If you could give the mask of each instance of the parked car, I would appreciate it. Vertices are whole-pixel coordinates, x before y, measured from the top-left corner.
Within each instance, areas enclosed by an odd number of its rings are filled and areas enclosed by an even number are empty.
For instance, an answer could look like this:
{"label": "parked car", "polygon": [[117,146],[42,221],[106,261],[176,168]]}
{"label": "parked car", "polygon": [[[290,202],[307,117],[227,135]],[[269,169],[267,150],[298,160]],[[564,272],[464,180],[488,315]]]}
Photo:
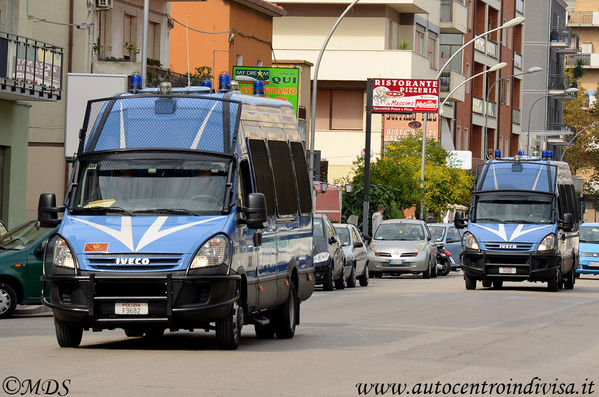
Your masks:
{"label": "parked car", "polygon": [[456,270],[461,266],[460,255],[462,248],[462,244],[461,240],[463,231],[456,228],[453,224],[439,223],[432,224],[427,224],[432,236],[434,242],[439,246],[443,246],[450,253],[453,260],[452,266],[452,270]]}
{"label": "parked car", "polygon": [[436,277],[436,253],[437,249],[427,226],[422,220],[384,220],[377,230],[368,248],[368,261],[369,273],[376,277],[380,277],[384,274],[400,275],[406,273],[416,274],[421,273],[424,278]]}
{"label": "parked car", "polygon": [[49,236],[53,234],[57,229],[56,227],[42,227],[38,220],[32,220],[11,230],[0,237],[0,319],[9,317],[13,314],[18,304],[41,304],[41,288],[40,279],[42,272],[43,244]]}
{"label": "parked car", "polygon": [[345,264],[345,256],[339,238],[335,229],[326,215],[314,215],[313,222],[313,242],[314,246],[313,253],[313,262],[315,274],[315,281],[316,285],[322,285],[324,290],[330,291],[335,287],[342,290],[345,286],[345,274],[344,270]]}
{"label": "parked car", "polygon": [[367,250],[361,237],[359,232],[355,226],[351,224],[333,224],[339,236],[346,260],[346,269],[349,269],[350,273],[346,275],[347,287],[352,288],[356,285],[356,279],[358,280],[361,286],[367,286],[369,276],[367,264]]}
{"label": "parked car", "polygon": [[595,275],[599,274],[599,223],[584,223],[580,225],[579,232],[579,264],[576,273],[576,277],[578,277],[582,274],[588,274]]}

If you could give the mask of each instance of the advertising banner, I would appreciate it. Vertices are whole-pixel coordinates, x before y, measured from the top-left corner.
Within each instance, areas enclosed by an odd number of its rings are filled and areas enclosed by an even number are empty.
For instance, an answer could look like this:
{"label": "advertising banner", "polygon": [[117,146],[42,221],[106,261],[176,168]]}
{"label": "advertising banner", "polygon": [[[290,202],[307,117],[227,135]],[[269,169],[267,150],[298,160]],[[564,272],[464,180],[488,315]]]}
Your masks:
{"label": "advertising banner", "polygon": [[[424,117],[427,117],[427,130],[426,132],[427,138],[433,138],[438,141],[439,139],[439,122],[437,114],[416,113],[398,114],[390,114],[392,113],[383,115],[383,141],[384,145],[398,141],[415,133],[423,127]],[[420,126],[415,128],[414,121],[419,122]]]}
{"label": "advertising banner", "polygon": [[412,112],[437,113],[439,104],[439,85],[438,80],[393,79],[373,79],[373,102],[372,111],[378,113],[403,112]]}
{"label": "advertising banner", "polygon": [[272,98],[286,100],[292,103],[296,116],[298,111],[299,79],[299,69],[295,68],[277,68],[255,67],[233,66],[233,77],[238,83],[240,92],[253,96],[253,87],[254,81],[259,80],[264,81],[264,96]]}

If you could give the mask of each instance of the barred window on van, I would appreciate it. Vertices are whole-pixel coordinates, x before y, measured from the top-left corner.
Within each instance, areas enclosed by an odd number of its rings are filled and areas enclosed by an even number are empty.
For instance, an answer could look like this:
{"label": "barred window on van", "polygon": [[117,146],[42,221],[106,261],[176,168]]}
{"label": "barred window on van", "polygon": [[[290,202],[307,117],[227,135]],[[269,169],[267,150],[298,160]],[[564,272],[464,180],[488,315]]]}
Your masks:
{"label": "barred window on van", "polygon": [[272,163],[276,165],[274,168],[274,176],[276,189],[277,203],[277,210],[279,215],[293,215],[298,213],[298,200],[296,180],[288,144],[284,141],[279,141],[269,140],[268,143]]}
{"label": "barred window on van", "polygon": [[290,145],[296,172],[299,196],[300,210],[301,213],[308,213],[312,211],[312,203],[310,182],[305,153],[303,146],[300,142],[291,142]]}
{"label": "barred window on van", "polygon": [[275,194],[272,170],[269,160],[265,142],[262,140],[250,139],[249,144],[251,159],[253,167],[256,191],[264,194],[266,201],[266,210],[267,216],[274,216],[275,212]]}

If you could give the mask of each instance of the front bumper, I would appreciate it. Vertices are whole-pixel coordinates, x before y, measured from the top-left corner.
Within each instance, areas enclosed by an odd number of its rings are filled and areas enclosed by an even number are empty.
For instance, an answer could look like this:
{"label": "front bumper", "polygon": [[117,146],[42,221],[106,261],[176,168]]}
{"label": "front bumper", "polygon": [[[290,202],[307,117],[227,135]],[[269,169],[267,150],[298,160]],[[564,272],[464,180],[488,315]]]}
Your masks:
{"label": "front bumper", "polygon": [[[45,280],[49,285],[48,298],[43,298],[43,304],[52,309],[56,318],[74,325],[96,330],[118,328],[151,326],[174,329],[207,327],[209,323],[226,318],[234,301],[239,298],[241,276],[237,274],[223,275],[187,275],[183,272],[136,274],[82,272],[80,276],[46,276]],[[116,303],[148,303],[148,315],[123,315],[115,314]],[[42,294],[45,295],[44,285],[42,281]]]}
{"label": "front bumper", "polygon": [[[598,275],[599,273],[599,258],[594,258],[598,260],[597,261],[591,260],[586,260],[588,259],[582,260],[582,258],[579,262],[579,266],[576,270],[577,275],[578,274],[587,274]],[[589,257],[584,257],[587,258]]]}
{"label": "front bumper", "polygon": [[500,252],[484,251],[476,253],[465,251],[462,254],[462,267],[465,273],[469,276],[476,279],[503,279],[509,281],[522,281],[526,280],[535,281],[546,281],[555,277],[555,270],[560,268],[561,264],[561,257],[555,253],[540,254],[535,252]]}
{"label": "front bumper", "polygon": [[326,262],[314,263],[315,284],[322,284],[326,281],[328,281],[327,279],[329,272],[330,263],[327,260]]}
{"label": "front bumper", "polygon": [[424,256],[410,257],[380,257],[370,256],[368,259],[368,264],[369,272],[380,272],[403,273],[414,273],[426,271],[428,268],[428,262]]}

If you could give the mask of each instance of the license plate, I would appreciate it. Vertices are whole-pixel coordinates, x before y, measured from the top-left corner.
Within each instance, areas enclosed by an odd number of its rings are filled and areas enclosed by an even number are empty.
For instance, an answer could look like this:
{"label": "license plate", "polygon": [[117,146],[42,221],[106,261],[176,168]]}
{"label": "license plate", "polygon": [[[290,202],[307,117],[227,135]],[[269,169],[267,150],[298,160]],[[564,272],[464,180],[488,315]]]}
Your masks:
{"label": "license plate", "polygon": [[592,266],[599,266],[599,262],[589,262],[589,265]]}
{"label": "license plate", "polygon": [[[404,260],[400,260],[398,264],[401,265],[405,264],[404,263]],[[388,262],[389,265],[393,265],[391,258]]]}
{"label": "license plate", "polygon": [[512,267],[499,267],[499,273],[502,274],[516,274],[516,268]]}
{"label": "license plate", "polygon": [[120,315],[146,315],[149,313],[148,308],[148,303],[132,303],[128,302],[126,303],[115,303],[115,314]]}

